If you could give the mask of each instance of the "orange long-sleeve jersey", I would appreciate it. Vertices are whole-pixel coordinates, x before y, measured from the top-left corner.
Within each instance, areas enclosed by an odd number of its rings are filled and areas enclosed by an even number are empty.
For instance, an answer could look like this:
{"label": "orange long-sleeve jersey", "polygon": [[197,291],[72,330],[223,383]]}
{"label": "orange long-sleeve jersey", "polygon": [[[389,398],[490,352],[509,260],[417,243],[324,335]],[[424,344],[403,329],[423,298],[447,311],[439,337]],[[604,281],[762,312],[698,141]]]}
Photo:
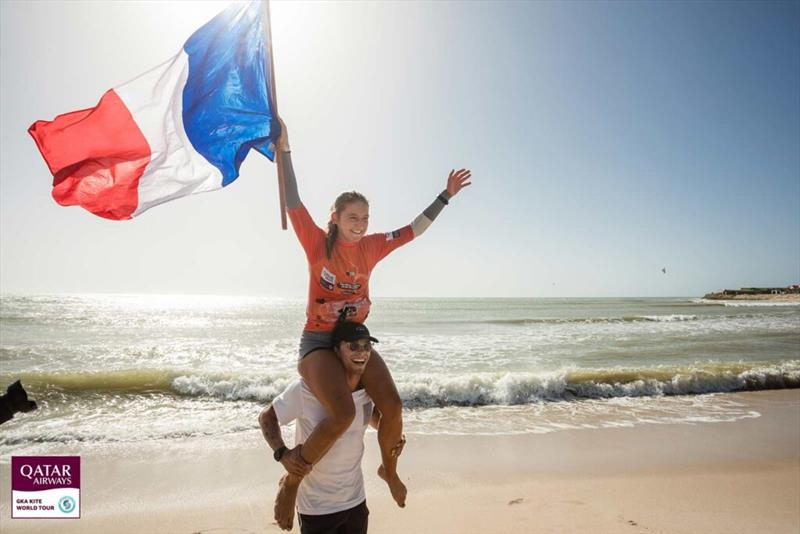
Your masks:
{"label": "orange long-sleeve jersey", "polygon": [[392,232],[366,235],[355,244],[337,240],[332,250],[331,259],[327,258],[325,245],[326,233],[315,224],[304,205],[300,204],[287,210],[294,230],[306,254],[309,268],[309,285],[306,330],[328,332],[333,330],[342,309],[346,306],[348,320],[364,322],[369,314],[370,304],[368,283],[370,275],[376,264],[394,250],[411,241],[415,236],[410,224]]}

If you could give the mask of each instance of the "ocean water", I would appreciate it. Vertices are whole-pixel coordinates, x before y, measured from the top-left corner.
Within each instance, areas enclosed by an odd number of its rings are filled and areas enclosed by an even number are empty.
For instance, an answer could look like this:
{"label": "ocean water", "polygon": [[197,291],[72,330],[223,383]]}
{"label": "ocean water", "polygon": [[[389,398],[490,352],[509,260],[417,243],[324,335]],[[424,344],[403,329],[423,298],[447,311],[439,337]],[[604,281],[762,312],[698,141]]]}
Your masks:
{"label": "ocean water", "polygon": [[[537,299],[375,299],[368,325],[380,342],[377,348],[387,362],[404,401],[406,434],[513,434],[554,432],[571,429],[675,423],[723,422],[758,416],[725,392],[800,387],[800,307],[795,303],[705,301],[691,298]],[[18,416],[0,427],[0,462],[15,454],[45,453],[63,445],[96,446],[203,440],[223,445],[254,434],[258,412],[296,376],[296,349],[304,319],[304,300],[246,297],[123,295],[5,296],[0,297],[0,388],[20,378],[40,410]]]}

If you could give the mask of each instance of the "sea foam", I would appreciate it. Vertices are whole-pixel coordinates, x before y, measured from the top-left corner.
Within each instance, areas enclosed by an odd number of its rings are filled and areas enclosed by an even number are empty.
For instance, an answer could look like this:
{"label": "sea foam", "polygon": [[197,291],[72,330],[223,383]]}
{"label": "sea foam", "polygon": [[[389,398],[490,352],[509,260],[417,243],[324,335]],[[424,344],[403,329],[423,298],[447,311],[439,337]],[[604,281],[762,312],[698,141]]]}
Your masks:
{"label": "sea foam", "polygon": [[[402,374],[394,378],[406,407],[518,405],[550,401],[568,401],[582,399],[681,395],[800,387],[800,359],[779,363],[760,364],[751,362],[701,362],[688,366],[660,366],[641,368],[616,367],[596,369],[571,367],[549,372],[482,372]],[[231,401],[271,402],[296,376],[290,374],[216,373],[191,372],[159,369],[138,369],[125,371],[69,373],[48,372],[22,374],[24,382],[46,397],[50,394],[69,395],[99,394],[114,395],[140,395],[167,394],[182,397],[205,397]]]}

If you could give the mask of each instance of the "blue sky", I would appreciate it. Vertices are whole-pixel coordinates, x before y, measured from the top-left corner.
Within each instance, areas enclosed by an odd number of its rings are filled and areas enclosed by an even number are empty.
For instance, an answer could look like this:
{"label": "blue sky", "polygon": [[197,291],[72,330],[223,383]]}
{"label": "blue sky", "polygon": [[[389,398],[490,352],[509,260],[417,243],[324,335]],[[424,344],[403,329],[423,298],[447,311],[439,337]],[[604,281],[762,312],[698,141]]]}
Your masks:
{"label": "blue sky", "polygon": [[[360,189],[371,201],[371,230],[386,231],[410,222],[439,192],[451,167],[471,167],[475,184],[458,196],[424,236],[388,257],[373,273],[372,296],[688,296],[728,287],[787,284],[800,282],[800,2],[600,2],[273,3],[273,27],[279,107],[289,128],[301,196],[320,226],[326,222],[330,204],[341,190]],[[223,190],[162,205],[129,222],[106,222],[78,208],[61,208],[50,198],[51,178],[25,129],[35,120],[95,105],[102,93],[171,57],[191,33],[226,4],[30,2],[0,3],[2,51],[0,85],[0,291],[241,294],[303,296],[307,288],[305,259],[292,233],[280,231],[274,165],[251,153],[237,182]]]}

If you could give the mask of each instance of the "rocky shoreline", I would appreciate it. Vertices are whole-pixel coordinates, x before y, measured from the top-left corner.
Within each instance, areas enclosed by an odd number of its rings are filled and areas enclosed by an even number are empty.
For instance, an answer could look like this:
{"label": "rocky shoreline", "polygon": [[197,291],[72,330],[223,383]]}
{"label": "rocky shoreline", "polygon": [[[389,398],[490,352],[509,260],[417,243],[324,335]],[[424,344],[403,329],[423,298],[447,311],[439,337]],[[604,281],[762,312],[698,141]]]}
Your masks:
{"label": "rocky shoreline", "polygon": [[709,293],[703,296],[703,299],[712,300],[752,300],[775,301],[800,302],[800,291],[795,285],[788,288],[767,288],[763,289],[755,288],[745,288],[738,290],[732,290],[728,289],[718,292]]}

